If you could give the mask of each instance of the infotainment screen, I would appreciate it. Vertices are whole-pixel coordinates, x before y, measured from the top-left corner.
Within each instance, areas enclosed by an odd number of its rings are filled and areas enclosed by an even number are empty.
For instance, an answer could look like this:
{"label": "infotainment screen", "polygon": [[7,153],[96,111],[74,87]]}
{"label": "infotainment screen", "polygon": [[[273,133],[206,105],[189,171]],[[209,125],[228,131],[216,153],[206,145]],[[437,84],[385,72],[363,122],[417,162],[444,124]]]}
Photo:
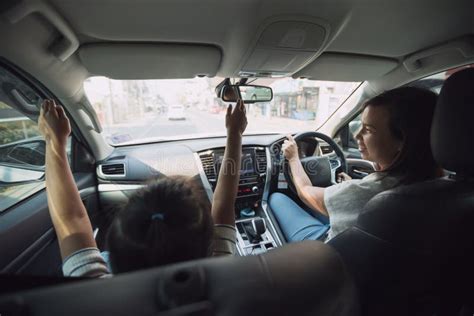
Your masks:
{"label": "infotainment screen", "polygon": [[255,174],[255,170],[253,157],[252,153],[248,152],[243,152],[242,154],[241,167],[240,174],[241,176],[245,176]]}
{"label": "infotainment screen", "polygon": [[[254,156],[252,151],[244,151],[242,152],[241,163],[240,176],[247,176],[256,174],[255,169],[255,165]],[[216,165],[216,171],[219,173],[222,162],[224,153],[220,153],[215,156]]]}

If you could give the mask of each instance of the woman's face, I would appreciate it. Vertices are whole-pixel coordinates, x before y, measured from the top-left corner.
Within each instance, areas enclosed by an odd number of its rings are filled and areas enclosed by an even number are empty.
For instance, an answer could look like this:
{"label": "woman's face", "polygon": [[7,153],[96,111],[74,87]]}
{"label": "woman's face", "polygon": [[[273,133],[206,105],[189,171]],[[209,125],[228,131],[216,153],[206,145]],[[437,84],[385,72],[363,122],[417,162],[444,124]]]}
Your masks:
{"label": "woman's face", "polygon": [[363,160],[364,159],[377,163],[382,170],[390,166],[393,161],[402,148],[402,141],[394,137],[390,131],[389,122],[389,110],[383,106],[374,106],[368,105],[362,113],[362,125],[360,131],[357,133],[356,138]]}

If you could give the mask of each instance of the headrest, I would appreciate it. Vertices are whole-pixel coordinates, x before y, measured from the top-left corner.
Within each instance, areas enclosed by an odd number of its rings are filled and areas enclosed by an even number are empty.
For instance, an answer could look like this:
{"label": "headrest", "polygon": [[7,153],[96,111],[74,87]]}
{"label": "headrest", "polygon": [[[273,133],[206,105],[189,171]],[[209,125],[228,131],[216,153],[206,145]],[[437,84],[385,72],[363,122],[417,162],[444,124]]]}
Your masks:
{"label": "headrest", "polygon": [[[39,288],[40,281],[33,282],[29,280],[30,287],[27,291],[4,295],[0,294],[0,308],[2,312],[10,306],[19,310],[27,307],[29,311],[41,313],[46,301],[55,302],[48,311],[48,315],[63,315],[66,308],[74,315],[85,314],[89,316],[121,314],[126,315],[229,315],[359,315],[358,310],[356,291],[351,277],[337,252],[329,246],[317,241],[306,241],[275,249],[260,255],[242,257],[226,256],[182,263],[128,273],[119,274],[107,279],[78,281],[71,285],[52,286]],[[36,283],[37,289],[31,289],[31,283]],[[1,274],[0,285],[4,283]],[[116,300],[119,296],[127,299]]]}
{"label": "headrest", "polygon": [[474,141],[474,123],[472,122],[474,115],[474,68],[468,68],[451,75],[445,82],[440,93],[434,114],[431,132],[431,142],[432,150],[435,160],[445,169],[456,172],[459,175],[474,175],[474,166],[471,154]]}

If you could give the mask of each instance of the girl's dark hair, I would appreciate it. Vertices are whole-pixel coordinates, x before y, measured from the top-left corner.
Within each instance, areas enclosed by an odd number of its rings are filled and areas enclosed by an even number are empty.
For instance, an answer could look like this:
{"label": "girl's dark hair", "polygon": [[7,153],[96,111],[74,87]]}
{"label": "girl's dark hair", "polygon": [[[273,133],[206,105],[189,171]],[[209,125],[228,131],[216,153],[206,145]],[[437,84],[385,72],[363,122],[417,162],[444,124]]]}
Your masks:
{"label": "girl's dark hair", "polygon": [[437,97],[435,93],[425,89],[413,87],[403,87],[387,91],[365,102],[364,109],[369,106],[375,107],[382,106],[387,108],[389,112],[389,127],[392,135],[397,139],[402,141],[402,147],[394,162],[385,170],[385,174],[389,176],[396,176],[399,180],[399,184],[409,184],[415,182],[431,179],[442,175],[442,171],[436,163],[433,157],[430,144],[430,130]]}
{"label": "girl's dark hair", "polygon": [[205,257],[209,255],[213,232],[213,224],[210,212],[210,203],[202,186],[192,178],[180,176],[175,176],[157,180],[132,196],[124,207],[118,211],[109,229],[106,239],[106,244],[110,254],[110,265],[114,273],[124,272]]}

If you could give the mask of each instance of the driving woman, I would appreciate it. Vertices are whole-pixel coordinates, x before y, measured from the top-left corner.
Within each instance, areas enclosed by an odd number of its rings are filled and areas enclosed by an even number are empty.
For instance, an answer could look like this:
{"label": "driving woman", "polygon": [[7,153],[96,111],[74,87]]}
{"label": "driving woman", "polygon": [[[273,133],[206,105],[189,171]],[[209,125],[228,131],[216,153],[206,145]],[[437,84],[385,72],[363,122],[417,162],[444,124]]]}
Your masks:
{"label": "driving woman", "polygon": [[358,216],[367,202],[378,193],[396,186],[431,179],[442,175],[442,171],[435,163],[430,146],[430,126],[436,102],[437,95],[431,91],[413,87],[402,87],[385,92],[365,102],[363,107],[361,128],[355,136],[362,158],[374,162],[375,172],[360,180],[352,179],[343,172],[338,175],[338,183],[327,188],[313,186],[304,170],[298,155],[298,146],[290,135],[284,143],[282,149],[289,165],[298,196],[307,208],[305,210],[283,193],[271,194],[269,204],[288,242],[306,240],[329,240],[356,223]]}

